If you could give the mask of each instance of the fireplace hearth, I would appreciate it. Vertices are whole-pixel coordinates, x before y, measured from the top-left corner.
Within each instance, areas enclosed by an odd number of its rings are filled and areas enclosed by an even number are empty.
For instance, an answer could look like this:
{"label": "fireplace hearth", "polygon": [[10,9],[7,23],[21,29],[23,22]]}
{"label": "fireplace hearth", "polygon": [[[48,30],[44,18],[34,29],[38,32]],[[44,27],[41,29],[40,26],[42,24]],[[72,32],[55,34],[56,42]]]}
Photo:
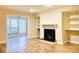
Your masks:
{"label": "fireplace hearth", "polygon": [[44,40],[52,42],[53,42],[57,41],[55,39],[55,29],[44,29]]}

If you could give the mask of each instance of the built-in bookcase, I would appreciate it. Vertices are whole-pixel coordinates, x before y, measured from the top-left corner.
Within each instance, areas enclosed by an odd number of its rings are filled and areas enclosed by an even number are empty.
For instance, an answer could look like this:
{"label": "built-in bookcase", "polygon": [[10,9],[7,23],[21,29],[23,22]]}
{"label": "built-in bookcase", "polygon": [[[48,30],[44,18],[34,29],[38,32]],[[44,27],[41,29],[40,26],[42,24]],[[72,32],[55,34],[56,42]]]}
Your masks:
{"label": "built-in bookcase", "polygon": [[38,15],[36,18],[36,28],[39,29],[40,29],[40,17]]}
{"label": "built-in bookcase", "polygon": [[[74,36],[79,36],[79,11],[78,10],[74,10],[72,11],[66,11],[62,12],[62,40],[64,43],[74,41],[76,40],[77,42],[78,38],[76,39],[71,37]],[[73,39],[74,39],[74,40],[73,41]]]}
{"label": "built-in bookcase", "polygon": [[36,27],[38,35],[38,39],[40,36],[40,16],[36,16]]}
{"label": "built-in bookcase", "polygon": [[65,21],[65,30],[79,30],[79,12],[78,11],[75,11],[71,12],[67,12],[66,16],[68,16],[64,19]]}

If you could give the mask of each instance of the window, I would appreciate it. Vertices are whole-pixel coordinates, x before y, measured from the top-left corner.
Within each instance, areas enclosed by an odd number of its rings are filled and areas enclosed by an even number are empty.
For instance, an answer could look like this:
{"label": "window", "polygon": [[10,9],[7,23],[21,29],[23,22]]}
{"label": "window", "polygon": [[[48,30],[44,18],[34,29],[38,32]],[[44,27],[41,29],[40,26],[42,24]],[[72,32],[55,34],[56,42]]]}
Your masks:
{"label": "window", "polygon": [[22,17],[16,17],[12,16],[14,17],[10,16],[8,19],[8,34],[13,34],[22,33],[26,33],[26,18]]}

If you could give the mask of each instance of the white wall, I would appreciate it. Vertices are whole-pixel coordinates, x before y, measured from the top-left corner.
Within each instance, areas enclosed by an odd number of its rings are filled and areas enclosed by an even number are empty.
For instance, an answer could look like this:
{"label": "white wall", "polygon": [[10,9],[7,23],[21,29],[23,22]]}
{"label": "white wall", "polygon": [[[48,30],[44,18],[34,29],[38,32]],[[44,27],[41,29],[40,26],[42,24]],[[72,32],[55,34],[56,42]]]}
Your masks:
{"label": "white wall", "polygon": [[70,36],[71,42],[72,43],[74,43],[79,44],[79,36],[77,35],[72,35]]}
{"label": "white wall", "polygon": [[[40,38],[44,38],[44,31],[42,27],[42,24],[57,24],[56,35],[56,39],[58,43],[62,44],[62,35],[63,37],[62,32],[62,12],[65,11],[71,10],[78,9],[78,8],[70,6],[65,7],[56,9],[53,9],[49,11],[44,12],[39,14],[40,18]],[[75,38],[76,38],[76,37],[75,36]]]}

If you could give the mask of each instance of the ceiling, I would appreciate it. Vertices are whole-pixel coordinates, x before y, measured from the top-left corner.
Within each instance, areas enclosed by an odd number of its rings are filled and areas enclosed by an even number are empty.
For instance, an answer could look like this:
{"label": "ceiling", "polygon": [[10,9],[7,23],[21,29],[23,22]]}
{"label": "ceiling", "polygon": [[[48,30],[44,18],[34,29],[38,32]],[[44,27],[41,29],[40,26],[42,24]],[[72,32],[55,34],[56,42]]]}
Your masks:
{"label": "ceiling", "polygon": [[8,9],[16,10],[19,11],[31,13],[39,13],[43,11],[48,10],[52,8],[56,8],[63,7],[63,5],[48,5],[50,6],[46,5],[1,5],[0,7]]}

